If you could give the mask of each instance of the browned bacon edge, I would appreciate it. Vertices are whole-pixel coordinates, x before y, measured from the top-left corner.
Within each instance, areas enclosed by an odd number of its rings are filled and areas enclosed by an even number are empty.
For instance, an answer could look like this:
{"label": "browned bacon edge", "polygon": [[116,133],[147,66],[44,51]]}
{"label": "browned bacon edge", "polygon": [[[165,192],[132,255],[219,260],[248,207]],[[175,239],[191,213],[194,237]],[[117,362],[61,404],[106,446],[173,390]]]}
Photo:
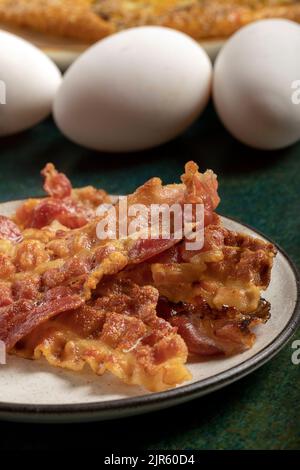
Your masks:
{"label": "browned bacon edge", "polygon": [[222,310],[211,309],[207,303],[202,299],[198,299],[198,305],[187,304],[183,302],[175,304],[160,296],[157,307],[157,312],[159,316],[170,322],[172,326],[176,326],[178,332],[184,340],[188,348],[190,354],[201,356],[232,355],[242,352],[252,347],[255,340],[255,335],[251,330],[251,328],[261,323],[266,323],[270,317],[270,304],[262,298],[257,309],[249,314],[242,314],[234,308],[224,306]]}
{"label": "browned bacon edge", "polygon": [[71,290],[67,288],[59,287],[48,291],[41,301],[21,299],[8,306],[0,309],[0,338],[6,345],[8,351],[21,339],[40,324],[53,317],[63,312],[76,309],[83,305],[84,301],[79,295],[73,294]]}

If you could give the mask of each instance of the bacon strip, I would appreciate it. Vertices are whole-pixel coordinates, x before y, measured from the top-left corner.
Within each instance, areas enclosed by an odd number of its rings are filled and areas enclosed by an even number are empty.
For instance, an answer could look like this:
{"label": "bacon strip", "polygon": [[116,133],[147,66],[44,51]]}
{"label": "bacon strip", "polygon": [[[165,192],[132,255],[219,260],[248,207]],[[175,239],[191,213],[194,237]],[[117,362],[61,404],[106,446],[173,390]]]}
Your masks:
{"label": "bacon strip", "polygon": [[93,214],[88,208],[88,210],[75,203],[71,198],[62,199],[46,198],[37,204],[32,213],[30,221],[27,223],[27,227],[37,228],[39,229],[49,225],[55,220],[67,228],[74,229],[82,227],[88,223]]}
{"label": "bacon strip", "polygon": [[17,222],[25,228],[36,228],[40,229],[49,225],[55,220],[59,221],[63,225],[71,229],[81,228],[95,217],[95,210],[102,202],[109,202],[109,199],[105,191],[96,189],[91,187],[82,188],[78,190],[72,188],[71,182],[64,174],[57,171],[52,163],[48,163],[40,173],[45,179],[43,187],[49,197],[42,199],[29,199],[17,210],[16,217]]}
{"label": "bacon strip", "polygon": [[71,195],[72,190],[72,186],[70,180],[62,173],[57,172],[57,171],[52,163],[48,163],[42,171],[41,170],[41,175],[45,177],[45,180],[43,188],[48,195],[52,197],[62,199]]}
{"label": "bacon strip", "polygon": [[0,308],[0,338],[5,344],[8,351],[22,338],[33,330],[39,325],[49,319],[63,312],[75,309],[81,306],[85,302],[80,296],[72,294],[70,289],[61,287],[48,291],[41,301],[23,299],[15,302],[9,306]]}
{"label": "bacon strip", "polygon": [[269,285],[273,261],[276,254],[276,249],[272,244],[250,236],[233,232],[219,225],[209,225],[205,229],[204,247],[198,251],[186,250],[184,240],[143,263],[133,267],[128,266],[119,276],[130,279],[140,285],[150,284],[155,286],[163,296],[165,296],[175,303],[181,300],[193,303],[199,296],[204,298],[212,308],[220,308],[224,304],[238,308],[246,313],[254,310],[258,307],[261,291],[266,289]]}
{"label": "bacon strip", "polygon": [[262,299],[257,310],[246,315],[241,314],[237,309],[227,307],[223,307],[222,311],[211,309],[203,299],[198,299],[198,305],[187,304],[183,302],[177,304],[171,303],[167,298],[160,297],[157,308],[158,315],[167,320],[174,326],[178,327],[178,332],[183,338],[188,347],[189,353],[201,356],[231,355],[240,353],[252,347],[255,340],[255,335],[250,329],[258,324],[267,322],[270,316],[270,304]]}
{"label": "bacon strip", "polygon": [[218,182],[215,174],[211,170],[207,170],[204,174],[198,172],[198,166],[192,161],[185,164],[185,174],[183,174],[181,178],[186,188],[186,203],[199,204],[204,204],[204,217],[205,225],[207,225],[218,222],[218,216],[213,212],[219,204],[220,200],[218,193]]}
{"label": "bacon strip", "polygon": [[23,237],[19,228],[12,220],[5,216],[1,215],[0,216],[0,239],[10,240],[11,241],[17,243],[21,241]]}
{"label": "bacon strip", "polygon": [[14,352],[20,356],[30,358],[37,358],[42,355],[53,365],[73,370],[81,370],[86,363],[99,375],[108,370],[127,383],[144,386],[150,391],[160,391],[189,379],[190,375],[185,366],[187,355],[187,348],[183,340],[176,332],[176,328],[171,326],[169,322],[157,317],[156,308],[158,293],[156,289],[150,286],[140,287],[128,281],[111,281],[103,282],[99,287],[100,297],[95,299],[75,310],[58,315],[54,320],[46,321],[16,345]]}

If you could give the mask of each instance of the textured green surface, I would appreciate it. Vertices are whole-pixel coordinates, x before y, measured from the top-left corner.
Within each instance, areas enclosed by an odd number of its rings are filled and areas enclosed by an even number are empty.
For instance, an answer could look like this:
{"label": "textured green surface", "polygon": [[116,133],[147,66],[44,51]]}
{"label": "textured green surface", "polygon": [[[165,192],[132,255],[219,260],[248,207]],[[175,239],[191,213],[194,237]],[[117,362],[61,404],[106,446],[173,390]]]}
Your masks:
{"label": "textured green surface", "polygon": [[[16,199],[39,194],[41,190],[39,171],[46,161],[52,161],[62,170],[67,172],[76,186],[91,184],[103,187],[111,193],[127,193],[151,176],[158,175],[166,182],[174,182],[182,172],[185,161],[192,159],[199,163],[201,169],[213,168],[219,177],[222,202],[219,210],[222,214],[236,217],[262,231],[279,243],[299,266],[300,262],[300,144],[283,151],[266,153],[247,149],[232,139],[223,129],[210,106],[200,121],[193,126],[184,136],[169,144],[152,151],[129,155],[109,155],[90,152],[65,141],[51,122],[47,122],[20,136],[1,140],[0,173],[0,201]],[[208,396],[171,409],[133,418],[112,422],[76,425],[32,425],[0,423],[0,448],[25,448],[42,449],[51,447],[65,449],[77,448],[81,450],[109,446],[113,446],[116,451],[121,448],[170,449],[190,448],[195,449],[300,449],[300,366],[293,365],[291,361],[292,348],[290,343],[279,355],[262,368],[236,383]],[[294,339],[300,339],[299,330]]]}

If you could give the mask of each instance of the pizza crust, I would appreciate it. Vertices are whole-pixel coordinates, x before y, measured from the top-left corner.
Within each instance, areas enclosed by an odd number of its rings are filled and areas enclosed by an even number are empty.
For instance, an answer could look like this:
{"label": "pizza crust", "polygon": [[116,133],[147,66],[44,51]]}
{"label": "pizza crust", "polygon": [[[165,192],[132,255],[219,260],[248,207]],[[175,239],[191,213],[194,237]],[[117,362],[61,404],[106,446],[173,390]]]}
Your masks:
{"label": "pizza crust", "polygon": [[210,2],[203,2],[202,6],[196,5],[184,10],[168,13],[160,22],[161,25],[177,29],[191,36],[196,40],[217,39],[223,39],[228,37],[243,26],[257,20],[269,18],[284,18],[300,22],[300,4],[294,4],[282,6],[276,5],[266,7],[261,7],[255,8],[244,5],[253,2],[249,1],[239,2],[226,2],[226,5],[222,5],[222,1],[217,0]]}
{"label": "pizza crust", "polygon": [[62,36],[74,38],[87,42],[94,42],[114,32],[114,28],[112,24],[103,20],[90,9],[90,0],[0,0],[0,21],[7,25],[27,28],[36,31],[57,36]]}
{"label": "pizza crust", "polygon": [[69,37],[92,43],[114,32],[131,27],[143,25],[158,25],[170,27],[184,32],[198,40],[228,37],[242,26],[256,20],[267,18],[285,18],[300,22],[300,6],[298,1],[294,0],[203,0],[148,0],[144,1],[130,0],[0,0],[0,22],[11,26],[24,27],[44,33],[64,37]]}

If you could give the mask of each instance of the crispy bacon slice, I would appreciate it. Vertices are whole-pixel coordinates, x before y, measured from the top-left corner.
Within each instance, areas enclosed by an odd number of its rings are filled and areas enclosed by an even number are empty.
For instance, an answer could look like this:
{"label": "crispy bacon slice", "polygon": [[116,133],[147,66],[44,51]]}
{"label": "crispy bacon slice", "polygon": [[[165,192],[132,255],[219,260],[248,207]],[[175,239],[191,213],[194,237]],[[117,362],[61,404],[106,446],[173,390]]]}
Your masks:
{"label": "crispy bacon slice", "polygon": [[67,228],[74,229],[82,227],[87,224],[90,219],[94,216],[94,212],[76,203],[70,198],[62,199],[46,198],[38,203],[34,210],[33,210],[31,219],[27,226],[34,228],[42,228],[51,224],[55,220]]}
{"label": "crispy bacon slice", "polygon": [[169,249],[175,245],[178,241],[171,239],[172,240],[162,239],[155,240],[149,239],[139,239],[132,243],[132,244],[128,251],[128,256],[130,261],[134,264],[138,264],[152,258]]}
{"label": "crispy bacon slice", "polygon": [[40,300],[27,300],[23,299],[15,302],[6,307],[0,308],[0,338],[6,345],[8,351],[22,338],[33,330],[37,326],[52,317],[57,315],[62,312],[77,308],[85,302],[80,296],[73,294],[70,289],[62,287],[58,287],[47,292],[45,296]]}
{"label": "crispy bacon slice", "polygon": [[177,304],[172,303],[166,298],[160,297],[157,308],[158,315],[169,321],[174,326],[178,327],[178,333],[182,336],[186,343],[190,354],[201,356],[232,355],[242,352],[252,347],[255,340],[255,335],[250,329],[260,323],[266,323],[270,317],[270,304],[262,299],[257,310],[246,315],[241,314],[237,309],[223,306],[222,310],[211,309],[207,303],[202,299],[198,299],[197,305],[194,305],[182,302]]}
{"label": "crispy bacon slice", "polygon": [[[269,286],[272,265],[276,252],[275,247],[270,243],[242,234],[236,233],[219,226],[209,226],[205,232],[205,244],[203,249],[199,252],[186,251],[183,243],[178,248],[177,261],[168,263],[165,257],[163,263],[152,264],[151,268],[154,284],[162,294],[176,302],[182,300],[193,303],[198,296],[204,298],[212,308],[221,309],[224,304],[233,307],[245,313],[257,310],[261,292]],[[170,254],[174,259],[174,252]],[[178,286],[175,292],[174,286]]]}
{"label": "crispy bacon slice", "polygon": [[71,198],[60,199],[52,198],[47,198],[39,200],[29,200],[17,209],[16,216],[16,220],[21,227],[26,228],[35,228],[40,229],[50,225],[55,220],[56,220],[66,227],[72,229],[79,228],[87,224],[94,214],[89,208],[87,209],[80,205],[75,203]]}
{"label": "crispy bacon slice", "polygon": [[185,164],[185,173],[181,176],[182,181],[186,188],[186,203],[199,204],[204,204],[204,215],[205,225],[207,225],[218,222],[218,217],[214,211],[219,204],[220,200],[218,193],[218,184],[216,175],[210,170],[208,170],[204,173],[199,173],[197,165],[192,161]]}
{"label": "crispy bacon slice", "polygon": [[156,316],[156,305],[159,293],[152,287],[139,287],[128,281],[116,281],[101,283],[101,297],[95,299],[75,310],[58,315],[54,320],[45,322],[25,337],[16,345],[15,353],[23,357],[37,358],[43,355],[52,365],[78,371],[88,364],[94,372],[100,375],[109,370],[125,382],[130,384],[141,385],[152,391],[160,391],[180,383],[190,378],[190,374],[185,367],[187,356],[187,349],[183,340],[176,332],[176,328],[166,321]]}
{"label": "crispy bacon slice", "polygon": [[[183,209],[186,204],[192,205],[194,208],[196,204],[200,204],[204,205],[205,219],[204,221],[206,225],[212,221],[219,223],[219,216],[214,212],[220,200],[217,191],[218,186],[216,176],[210,169],[203,174],[198,171],[198,166],[194,162],[190,162],[185,165],[185,173],[181,176],[182,184],[173,184],[163,185],[159,178],[152,178],[139,188],[132,194],[127,197],[127,204],[128,208],[134,205],[140,204],[149,209],[154,205],[166,206],[169,208],[174,205],[179,205]],[[116,203],[117,226],[120,219],[121,207],[122,202]],[[127,216],[128,226],[134,217]],[[161,229],[156,232],[161,236]],[[150,223],[150,217],[147,222]]]}
{"label": "crispy bacon slice", "polygon": [[0,239],[10,240],[11,241],[17,243],[21,241],[23,237],[21,232],[19,228],[12,220],[5,216],[1,215],[0,216]]}
{"label": "crispy bacon slice", "polygon": [[141,285],[148,284],[154,285],[163,296],[174,302],[185,301],[191,303],[196,303],[198,297],[204,298],[212,308],[220,308],[224,305],[236,308],[245,313],[257,310],[261,292],[268,287],[274,258],[276,254],[276,249],[272,244],[244,234],[240,234],[229,230],[219,225],[210,225],[205,228],[204,247],[199,251],[190,251],[186,249],[184,240],[178,244],[137,266],[129,266],[119,275],[124,278],[128,278]]}
{"label": "crispy bacon slice", "polygon": [[82,227],[94,218],[97,207],[104,202],[109,202],[109,198],[105,191],[96,189],[90,186],[85,188],[77,189],[73,189],[69,180],[64,174],[57,171],[52,163],[48,163],[41,172],[42,175],[45,179],[43,188],[49,197],[42,199],[30,199],[23,204],[17,211],[16,218],[17,223],[24,228],[36,228],[40,229],[49,225],[55,220],[67,228],[74,229]]}
{"label": "crispy bacon slice", "polygon": [[[218,222],[218,218],[213,216],[213,212],[219,201],[217,193],[217,185],[215,175],[209,171],[203,175],[198,172],[198,167],[194,162],[189,162],[186,166],[186,173],[182,178],[185,183],[178,185],[172,185],[162,186],[161,182],[158,178],[154,178],[147,182],[128,197],[128,206],[139,203],[148,206],[155,203],[158,204],[163,202],[168,204],[203,203],[208,217]],[[123,269],[127,266],[134,264],[138,264],[163,252],[174,246],[179,241],[171,238],[167,240],[159,239],[143,239],[141,235],[138,238],[129,236],[127,239],[122,239],[115,242],[107,242],[105,249],[109,251],[109,257],[116,258],[117,270],[110,272],[103,268],[103,264],[93,271],[85,285],[86,292],[95,288],[100,279],[105,275],[110,274],[115,274]],[[205,190],[209,192],[209,196],[205,197]],[[102,253],[103,247],[100,248]]]}
{"label": "crispy bacon slice", "polygon": [[71,196],[72,186],[70,181],[65,174],[57,172],[57,171],[52,163],[48,163],[42,171],[41,170],[41,175],[45,177],[44,185],[43,187],[46,193],[51,197],[62,199]]}

